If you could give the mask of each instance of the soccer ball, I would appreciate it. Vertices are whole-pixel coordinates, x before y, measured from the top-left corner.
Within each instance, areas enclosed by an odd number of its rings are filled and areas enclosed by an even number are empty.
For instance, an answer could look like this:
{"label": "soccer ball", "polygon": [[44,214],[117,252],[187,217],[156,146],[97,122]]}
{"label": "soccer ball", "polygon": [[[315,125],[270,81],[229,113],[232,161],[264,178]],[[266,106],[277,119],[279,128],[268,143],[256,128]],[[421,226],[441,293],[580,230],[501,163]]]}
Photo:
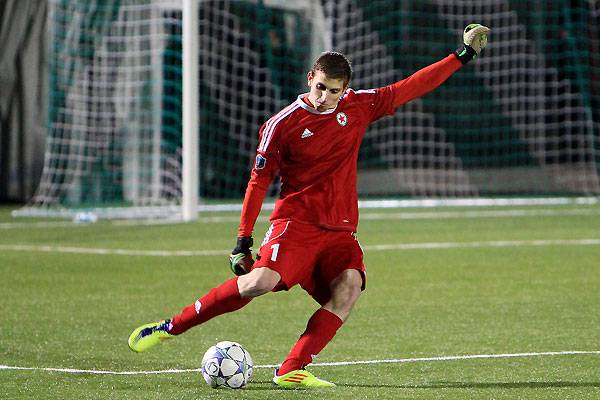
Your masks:
{"label": "soccer ball", "polygon": [[222,341],[211,347],[206,352],[202,360],[201,368],[202,374],[207,384],[213,388],[222,387],[237,389],[244,387],[253,375],[253,361],[251,356],[246,349],[238,343],[229,341]]}

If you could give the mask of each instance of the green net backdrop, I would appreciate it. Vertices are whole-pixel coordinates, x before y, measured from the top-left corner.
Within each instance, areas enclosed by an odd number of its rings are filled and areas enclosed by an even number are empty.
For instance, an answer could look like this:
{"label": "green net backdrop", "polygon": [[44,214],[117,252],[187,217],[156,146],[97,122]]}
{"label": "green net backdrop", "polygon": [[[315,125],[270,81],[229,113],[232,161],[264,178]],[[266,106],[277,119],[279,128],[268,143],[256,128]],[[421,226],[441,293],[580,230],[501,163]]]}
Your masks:
{"label": "green net backdrop", "polygon": [[[305,75],[315,56],[327,48],[344,52],[355,65],[354,90],[388,85],[447,55],[458,46],[464,25],[476,21],[492,27],[490,42],[480,58],[454,75],[438,90],[401,108],[394,116],[374,124],[367,133],[359,161],[359,191],[362,197],[454,197],[600,194],[600,1],[392,1],[388,0],[258,1],[199,1],[199,6],[200,132],[200,195],[202,200],[242,199],[262,122],[307,90]],[[119,0],[92,1],[50,0],[49,25],[50,109],[45,170],[31,207],[176,207],[181,201],[181,1]],[[274,183],[271,195],[278,193]]]}

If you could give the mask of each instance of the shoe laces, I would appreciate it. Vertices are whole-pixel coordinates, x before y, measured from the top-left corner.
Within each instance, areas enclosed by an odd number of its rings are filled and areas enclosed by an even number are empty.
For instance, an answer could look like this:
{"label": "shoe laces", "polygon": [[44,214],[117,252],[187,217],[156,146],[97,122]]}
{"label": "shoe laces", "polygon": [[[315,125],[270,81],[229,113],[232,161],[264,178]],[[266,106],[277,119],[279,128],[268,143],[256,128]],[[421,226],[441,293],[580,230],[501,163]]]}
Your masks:
{"label": "shoe laces", "polygon": [[151,329],[154,331],[163,331],[169,333],[169,332],[172,327],[171,321],[169,320],[165,320],[163,323]]}

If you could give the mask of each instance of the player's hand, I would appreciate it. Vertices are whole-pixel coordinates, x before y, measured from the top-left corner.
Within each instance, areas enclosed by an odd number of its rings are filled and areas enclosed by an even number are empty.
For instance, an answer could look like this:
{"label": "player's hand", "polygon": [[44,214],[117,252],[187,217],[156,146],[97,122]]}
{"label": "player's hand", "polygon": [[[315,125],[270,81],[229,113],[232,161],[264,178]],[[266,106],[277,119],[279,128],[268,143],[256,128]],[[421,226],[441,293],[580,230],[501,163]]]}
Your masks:
{"label": "player's hand", "polygon": [[487,27],[480,24],[474,24],[476,23],[467,25],[464,30],[463,37],[464,44],[471,47],[479,55],[482,49],[486,47],[487,43],[487,35],[490,31],[490,28]]}
{"label": "player's hand", "polygon": [[486,47],[487,43],[487,35],[491,29],[480,24],[473,23],[466,26],[463,33],[463,46],[458,49],[455,53],[459,60],[464,64],[475,58],[480,54],[482,49]]}
{"label": "player's hand", "polygon": [[238,276],[243,275],[249,272],[253,265],[254,261],[252,257],[251,248],[253,244],[253,237],[238,237],[236,247],[232,251],[229,257],[230,267],[233,273]]}

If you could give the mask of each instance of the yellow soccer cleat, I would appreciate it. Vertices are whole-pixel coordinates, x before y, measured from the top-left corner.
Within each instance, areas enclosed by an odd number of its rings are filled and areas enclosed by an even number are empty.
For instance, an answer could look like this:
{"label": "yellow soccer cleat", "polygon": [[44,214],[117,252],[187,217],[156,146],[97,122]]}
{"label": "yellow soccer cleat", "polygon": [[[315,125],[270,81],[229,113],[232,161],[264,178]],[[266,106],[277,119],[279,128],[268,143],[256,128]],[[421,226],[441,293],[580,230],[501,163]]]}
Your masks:
{"label": "yellow soccer cleat", "polygon": [[323,380],[316,377],[311,373],[303,369],[293,371],[281,376],[277,376],[277,369],[273,378],[273,383],[278,386],[285,388],[313,388],[336,387],[334,383]]}
{"label": "yellow soccer cleat", "polygon": [[176,337],[168,332],[170,326],[170,320],[163,321],[147,324],[139,327],[132,332],[128,340],[128,344],[130,349],[135,352],[144,352],[161,342]]}

